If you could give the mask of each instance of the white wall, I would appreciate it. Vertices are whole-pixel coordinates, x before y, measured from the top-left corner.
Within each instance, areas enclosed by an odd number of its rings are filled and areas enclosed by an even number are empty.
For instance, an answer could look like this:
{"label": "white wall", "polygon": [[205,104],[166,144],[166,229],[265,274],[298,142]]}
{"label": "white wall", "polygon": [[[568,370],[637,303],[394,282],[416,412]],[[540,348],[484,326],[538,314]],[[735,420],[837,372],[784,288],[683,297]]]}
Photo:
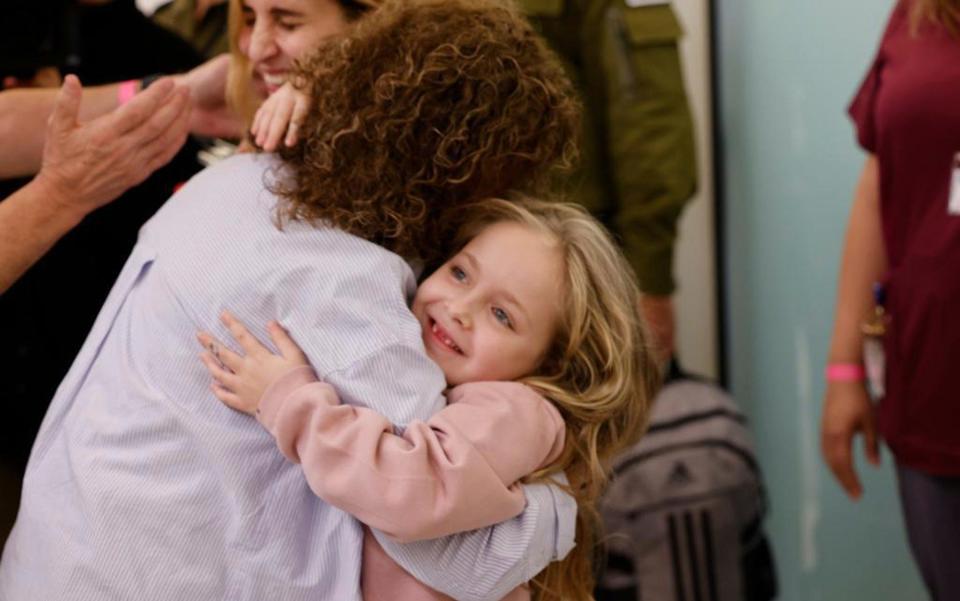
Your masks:
{"label": "white wall", "polygon": [[717,281],[715,265],[714,200],[712,165],[710,62],[708,0],[674,0],[673,4],[686,32],[681,48],[688,94],[695,123],[698,156],[699,190],[689,205],[681,220],[675,267],[678,284],[676,299],[678,354],[684,366],[692,372],[713,377],[718,376]]}

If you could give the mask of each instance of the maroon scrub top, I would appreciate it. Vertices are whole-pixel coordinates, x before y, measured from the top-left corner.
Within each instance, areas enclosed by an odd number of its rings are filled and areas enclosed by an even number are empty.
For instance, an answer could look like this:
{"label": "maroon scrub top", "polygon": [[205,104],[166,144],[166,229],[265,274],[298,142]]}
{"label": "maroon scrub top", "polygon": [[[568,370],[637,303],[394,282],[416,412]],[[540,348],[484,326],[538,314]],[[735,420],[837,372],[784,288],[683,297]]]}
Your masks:
{"label": "maroon scrub top", "polygon": [[899,461],[912,468],[937,475],[960,475],[960,217],[947,212],[954,157],[960,150],[960,40],[933,23],[922,23],[915,33],[910,30],[909,3],[901,0],[893,11],[875,59],[849,109],[861,146],[877,156],[883,237],[890,269],[886,276],[887,310],[892,318],[885,341],[887,360],[887,395],[879,405],[879,425],[881,433]]}

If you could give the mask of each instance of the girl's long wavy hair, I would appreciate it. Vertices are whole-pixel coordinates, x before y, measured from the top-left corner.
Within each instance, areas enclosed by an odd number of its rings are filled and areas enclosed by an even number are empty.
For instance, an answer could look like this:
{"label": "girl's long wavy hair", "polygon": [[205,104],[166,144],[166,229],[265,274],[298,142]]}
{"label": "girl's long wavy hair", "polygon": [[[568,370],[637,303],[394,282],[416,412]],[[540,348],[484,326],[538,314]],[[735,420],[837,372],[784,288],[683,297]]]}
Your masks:
{"label": "girl's long wavy hair", "polygon": [[[256,94],[252,87],[252,66],[249,58],[239,50],[239,40],[243,24],[243,0],[228,0],[228,38],[231,57],[226,86],[226,99],[229,107],[240,116],[247,131],[252,123],[253,118],[263,99]],[[348,22],[355,21],[380,4],[380,0],[336,0],[345,17]],[[323,41],[317,40],[318,45]]]}
{"label": "girl's long wavy hair", "polygon": [[953,37],[960,39],[960,2],[956,0],[910,0],[912,5],[910,10],[911,24],[914,34],[918,31],[920,23],[927,21],[938,24],[947,29]]}
{"label": "girl's long wavy hair", "polygon": [[544,481],[562,470],[569,479],[569,492],[578,500],[577,546],[563,561],[552,564],[533,580],[534,600],[592,600],[595,576],[593,566],[600,539],[600,522],[595,505],[606,483],[612,457],[638,440],[646,426],[651,401],[660,383],[660,371],[650,347],[639,308],[640,296],[632,269],[605,228],[578,205],[518,197],[513,201],[493,199],[470,206],[465,212],[466,222],[455,239],[461,247],[490,224],[506,221],[519,223],[545,233],[557,243],[565,265],[561,304],[561,322],[556,337],[536,373],[522,380],[551,400],[565,419],[567,445],[557,461],[530,477],[529,481]]}
{"label": "girl's long wavy hair", "polygon": [[581,104],[559,61],[509,0],[390,0],[352,25],[345,34],[330,39],[295,71],[313,100],[300,132],[301,142],[279,152],[291,177],[279,178],[275,190],[281,198],[280,218],[326,223],[380,245],[400,255],[429,262],[444,256],[460,220],[462,206],[515,189],[538,191],[547,186],[558,168],[569,168],[576,158]]}

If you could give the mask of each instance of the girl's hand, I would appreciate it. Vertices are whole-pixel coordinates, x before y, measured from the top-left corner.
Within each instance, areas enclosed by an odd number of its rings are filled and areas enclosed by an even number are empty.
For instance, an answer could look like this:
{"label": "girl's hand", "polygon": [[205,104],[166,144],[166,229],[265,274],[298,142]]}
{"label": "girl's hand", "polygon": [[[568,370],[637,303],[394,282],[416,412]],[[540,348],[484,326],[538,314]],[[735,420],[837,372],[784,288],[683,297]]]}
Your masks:
{"label": "girl's hand", "polygon": [[205,349],[200,358],[214,379],[211,389],[220,400],[233,409],[252,415],[256,413],[261,398],[269,386],[293,368],[308,364],[306,357],[297,345],[277,322],[271,320],[267,327],[271,339],[280,351],[279,356],[273,353],[259,342],[239,321],[225,310],[221,315],[221,319],[245,354],[240,355],[230,350],[208,333],[200,332],[197,339]]}
{"label": "girl's hand", "polygon": [[297,141],[297,132],[307,113],[310,102],[310,97],[296,88],[291,82],[287,82],[265,100],[255,115],[251,129],[251,133],[258,146],[269,152],[276,150],[282,137],[286,146],[294,146]]}

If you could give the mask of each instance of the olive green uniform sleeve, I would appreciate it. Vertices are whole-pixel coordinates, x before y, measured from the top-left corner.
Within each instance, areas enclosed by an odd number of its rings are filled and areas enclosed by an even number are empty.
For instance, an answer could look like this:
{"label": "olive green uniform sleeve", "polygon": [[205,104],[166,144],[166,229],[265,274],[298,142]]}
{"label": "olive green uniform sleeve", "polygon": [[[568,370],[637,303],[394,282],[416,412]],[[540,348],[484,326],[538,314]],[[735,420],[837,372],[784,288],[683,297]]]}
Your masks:
{"label": "olive green uniform sleeve", "polygon": [[634,2],[645,6],[629,6],[625,0],[519,0],[522,8],[564,62],[581,91],[585,108],[583,166],[567,183],[568,194],[588,208],[617,235],[645,293],[653,295],[671,295],[675,286],[672,270],[674,247],[680,213],[696,189],[696,164],[693,127],[680,64],[678,41],[683,32],[669,3]]}

